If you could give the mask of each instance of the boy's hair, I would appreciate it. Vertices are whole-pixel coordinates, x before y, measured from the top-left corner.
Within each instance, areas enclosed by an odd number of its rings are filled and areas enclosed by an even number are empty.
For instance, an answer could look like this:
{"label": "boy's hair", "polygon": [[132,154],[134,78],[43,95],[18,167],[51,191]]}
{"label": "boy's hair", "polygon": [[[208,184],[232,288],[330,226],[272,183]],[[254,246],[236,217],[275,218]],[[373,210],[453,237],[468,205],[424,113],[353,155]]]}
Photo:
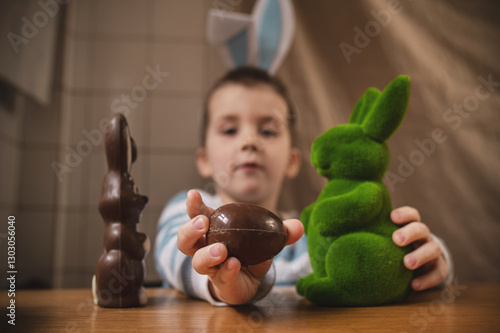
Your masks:
{"label": "boy's hair", "polygon": [[271,75],[266,71],[255,67],[245,66],[236,68],[228,72],[215,83],[209,91],[204,102],[202,118],[201,141],[202,147],[205,146],[207,126],[208,128],[209,114],[208,105],[213,94],[222,86],[230,83],[243,85],[247,87],[251,87],[262,84],[267,85],[274,89],[286,102],[288,110],[287,120],[289,125],[290,133],[292,140],[292,146],[295,142],[295,133],[294,126],[296,119],[296,113],[285,85],[277,78]]}

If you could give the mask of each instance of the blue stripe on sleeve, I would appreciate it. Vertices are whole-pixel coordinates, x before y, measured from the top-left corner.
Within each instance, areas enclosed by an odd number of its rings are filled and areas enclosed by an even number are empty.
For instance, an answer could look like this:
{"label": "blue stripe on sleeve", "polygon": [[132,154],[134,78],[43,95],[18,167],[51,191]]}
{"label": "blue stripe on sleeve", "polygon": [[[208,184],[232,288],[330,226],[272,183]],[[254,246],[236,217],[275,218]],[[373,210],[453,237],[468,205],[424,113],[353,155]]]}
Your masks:
{"label": "blue stripe on sleeve", "polygon": [[181,278],[183,283],[184,289],[186,294],[192,297],[196,296],[194,292],[194,289],[192,283],[192,279],[191,275],[192,269],[192,258],[187,256],[183,263],[181,269]]}

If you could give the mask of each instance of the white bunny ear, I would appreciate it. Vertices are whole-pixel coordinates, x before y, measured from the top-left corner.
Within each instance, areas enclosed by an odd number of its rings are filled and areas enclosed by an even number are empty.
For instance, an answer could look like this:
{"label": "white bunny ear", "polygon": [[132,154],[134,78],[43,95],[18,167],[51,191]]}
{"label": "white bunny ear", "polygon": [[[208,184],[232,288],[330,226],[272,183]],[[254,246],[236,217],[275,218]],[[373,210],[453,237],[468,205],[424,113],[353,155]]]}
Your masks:
{"label": "white bunny ear", "polygon": [[257,46],[257,58],[258,66],[269,71],[271,73],[275,73],[283,61],[291,45],[293,37],[295,24],[293,6],[290,0],[263,0],[256,3],[253,15],[253,22],[256,28]]}
{"label": "white bunny ear", "polygon": [[208,42],[219,50],[223,60],[228,67],[232,68],[245,65],[255,64],[255,46],[252,42],[253,38],[253,26],[251,16],[244,14],[227,12],[223,12],[213,9],[209,11],[207,22],[207,30],[206,34]]}
{"label": "white bunny ear", "polygon": [[217,47],[225,63],[232,68],[247,65],[257,66],[273,73],[279,68],[292,43],[295,22],[293,8],[290,0],[258,0],[251,15],[229,12],[213,9],[209,11],[207,22],[207,39],[209,43]]}

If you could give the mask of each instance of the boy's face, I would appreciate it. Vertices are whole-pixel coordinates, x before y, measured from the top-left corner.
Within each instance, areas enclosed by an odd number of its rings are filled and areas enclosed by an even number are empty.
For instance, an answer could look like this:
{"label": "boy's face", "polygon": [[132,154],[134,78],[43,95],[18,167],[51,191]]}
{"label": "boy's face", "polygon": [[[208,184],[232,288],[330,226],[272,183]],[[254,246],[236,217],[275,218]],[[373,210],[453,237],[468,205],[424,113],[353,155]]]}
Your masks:
{"label": "boy's face", "polygon": [[297,150],[291,147],[291,137],[287,119],[288,109],[285,100],[269,86],[264,84],[248,87],[243,85],[227,83],[215,91],[208,103],[208,121],[206,135],[205,146],[199,150],[197,163],[201,176],[212,177],[216,184],[218,192],[224,201],[238,201],[262,204],[275,205],[279,194],[284,177],[294,177],[297,173],[301,162]]}

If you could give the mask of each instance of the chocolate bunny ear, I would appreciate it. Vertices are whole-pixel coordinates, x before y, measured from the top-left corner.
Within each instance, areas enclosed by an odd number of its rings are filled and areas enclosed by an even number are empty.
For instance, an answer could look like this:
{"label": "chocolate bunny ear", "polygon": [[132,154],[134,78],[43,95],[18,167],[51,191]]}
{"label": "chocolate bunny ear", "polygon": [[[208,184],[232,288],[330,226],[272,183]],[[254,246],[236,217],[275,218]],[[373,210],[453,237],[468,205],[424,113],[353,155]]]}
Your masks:
{"label": "chocolate bunny ear", "polygon": [[224,62],[231,68],[248,65],[260,67],[273,74],[277,71],[290,47],[293,37],[295,22],[293,8],[290,0],[258,0],[251,15],[236,13],[213,9],[208,12],[206,37],[209,43],[217,47]]}
{"label": "chocolate bunny ear", "polygon": [[135,142],[131,136],[127,121],[124,115],[120,113],[116,113],[111,119],[108,125],[105,138],[105,148],[108,166],[108,169],[123,172],[130,172],[131,164],[137,159],[137,150]]}

